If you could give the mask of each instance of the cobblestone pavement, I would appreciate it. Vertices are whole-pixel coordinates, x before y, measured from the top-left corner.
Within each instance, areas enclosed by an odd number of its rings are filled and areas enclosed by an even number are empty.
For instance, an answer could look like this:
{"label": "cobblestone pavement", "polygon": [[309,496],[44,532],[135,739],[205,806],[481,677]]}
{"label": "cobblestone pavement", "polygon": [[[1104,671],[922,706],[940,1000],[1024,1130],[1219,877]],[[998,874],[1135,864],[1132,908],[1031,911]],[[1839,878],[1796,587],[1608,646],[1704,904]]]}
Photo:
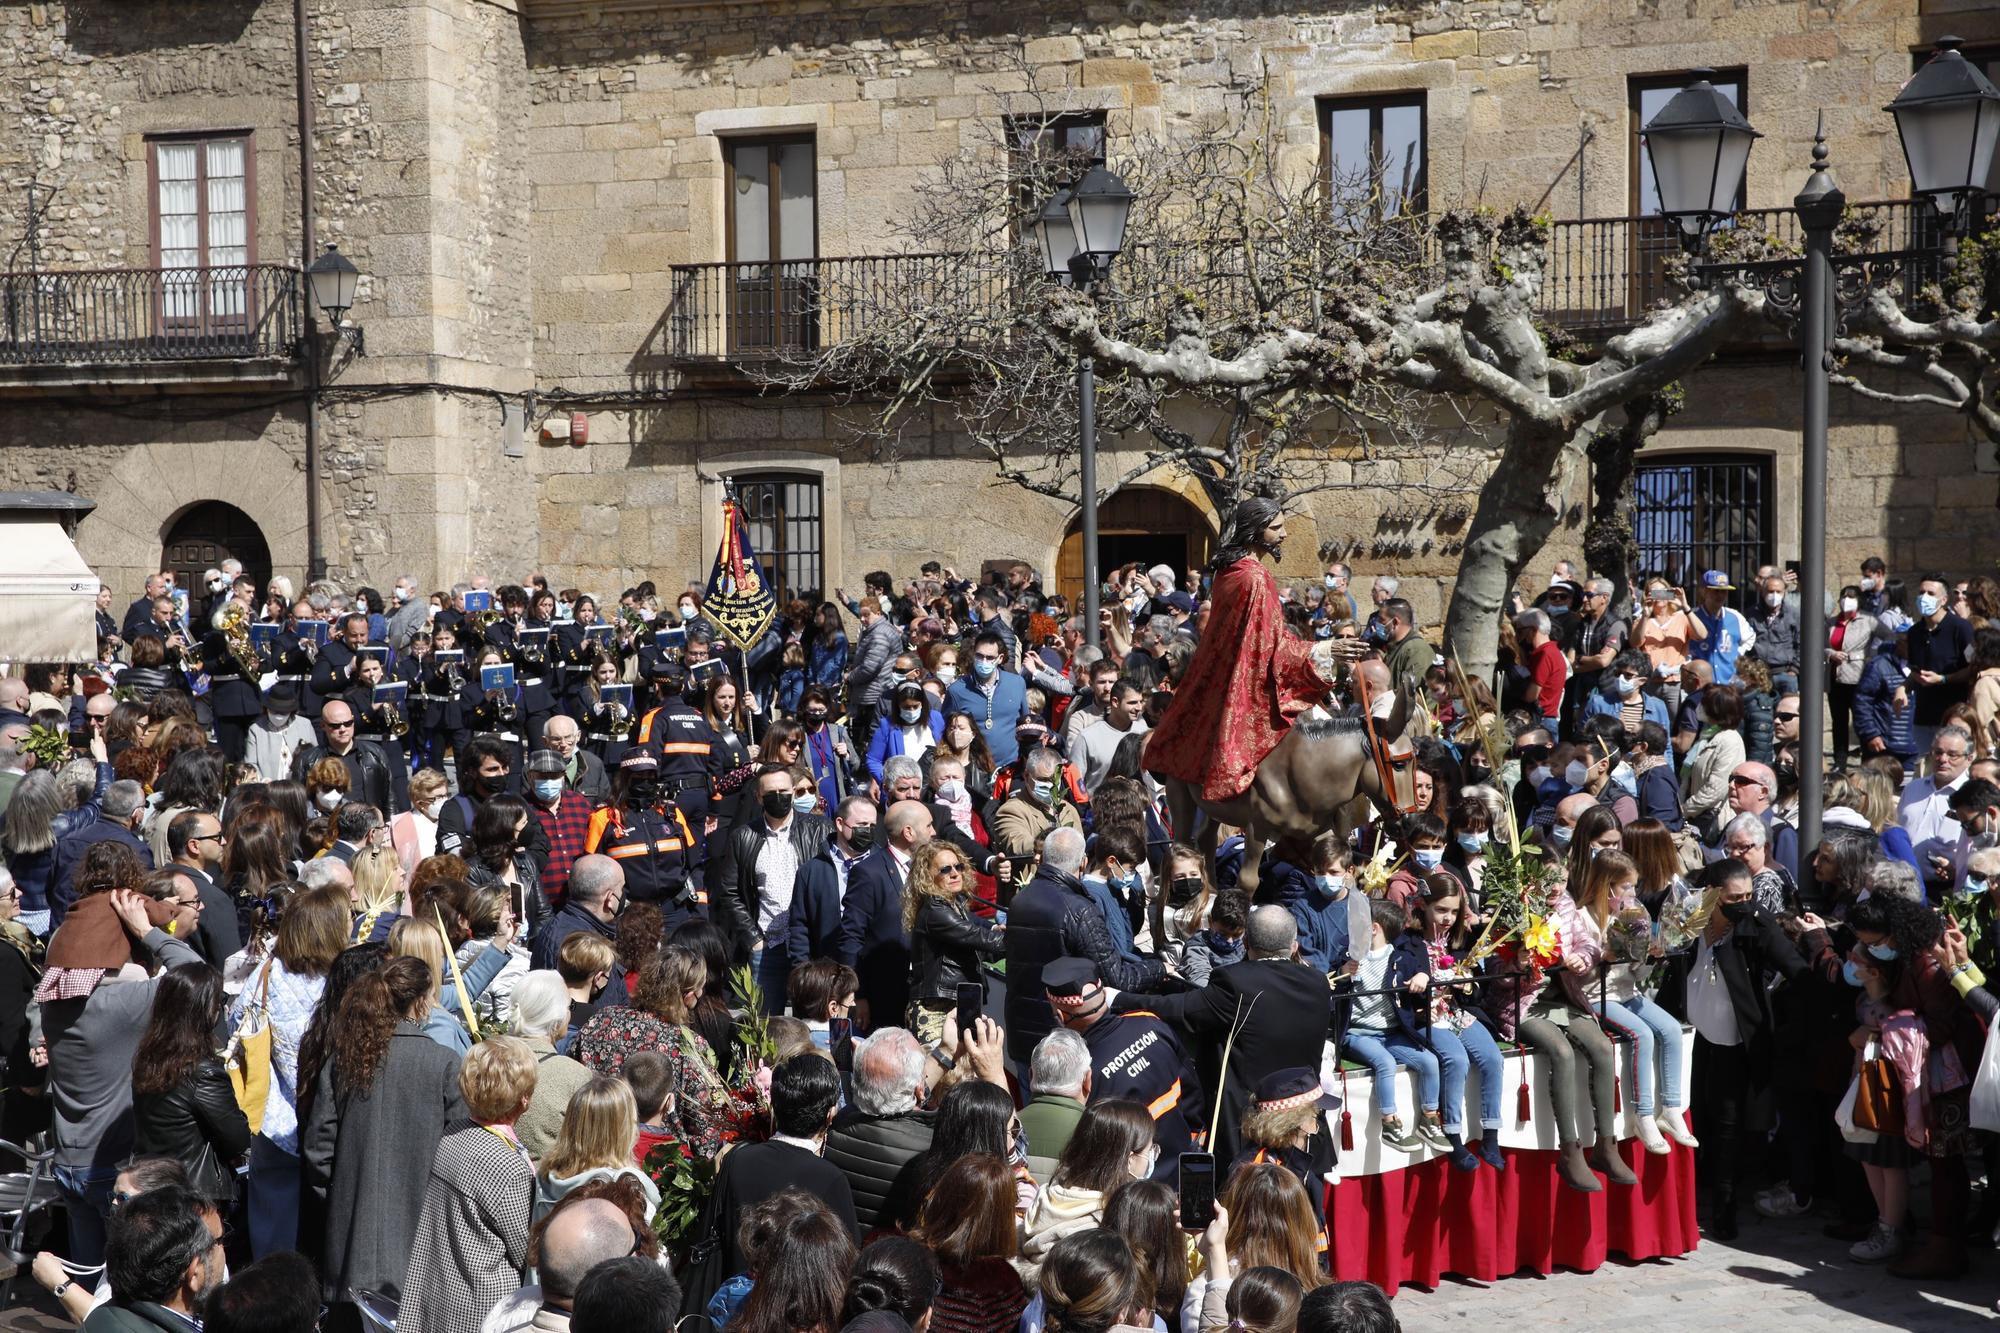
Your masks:
{"label": "cobblestone pavement", "polygon": [[1988,1249],[1972,1250],[1973,1276],[1957,1281],[1919,1285],[1892,1278],[1879,1266],[1863,1266],[1846,1259],[1845,1245],[1820,1236],[1821,1217],[1775,1222],[1746,1215],[1738,1241],[1727,1245],[1705,1240],[1690,1257],[1633,1264],[1614,1260],[1592,1275],[1560,1270],[1545,1279],[1526,1274],[1486,1284],[1447,1278],[1436,1292],[1405,1286],[1393,1303],[1405,1333],[1491,1328],[1643,1329],[1647,1333],[1721,1333],[1749,1329],[1824,1330],[1907,1329],[1931,1333],[2000,1327],[1994,1304],[2000,1296],[2000,1256]]}

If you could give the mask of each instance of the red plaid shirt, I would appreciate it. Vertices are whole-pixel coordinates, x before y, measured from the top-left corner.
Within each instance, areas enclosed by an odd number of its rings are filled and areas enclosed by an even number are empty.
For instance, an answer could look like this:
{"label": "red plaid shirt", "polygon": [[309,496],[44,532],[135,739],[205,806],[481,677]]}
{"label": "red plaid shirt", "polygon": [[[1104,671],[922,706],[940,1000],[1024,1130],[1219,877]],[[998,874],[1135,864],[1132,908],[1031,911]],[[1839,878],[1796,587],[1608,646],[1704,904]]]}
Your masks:
{"label": "red plaid shirt", "polygon": [[548,863],[542,870],[541,886],[552,907],[559,908],[566,902],[567,883],[573,862],[584,852],[593,806],[590,800],[579,792],[565,788],[555,810],[551,812],[532,800],[530,804],[547,835],[551,848]]}

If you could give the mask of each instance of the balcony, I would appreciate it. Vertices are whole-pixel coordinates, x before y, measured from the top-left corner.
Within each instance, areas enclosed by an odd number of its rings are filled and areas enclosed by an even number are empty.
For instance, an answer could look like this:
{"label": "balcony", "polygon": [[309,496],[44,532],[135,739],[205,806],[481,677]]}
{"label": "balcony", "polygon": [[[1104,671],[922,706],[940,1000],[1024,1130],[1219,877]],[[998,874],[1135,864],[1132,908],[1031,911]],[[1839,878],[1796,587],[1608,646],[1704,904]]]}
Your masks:
{"label": "balcony", "polygon": [[16,272],[0,274],[0,388],[135,384],[195,387],[290,382],[296,371],[304,325],[303,285],[297,268],[274,265],[199,268]]}
{"label": "balcony", "polygon": [[[682,366],[755,366],[810,354],[882,321],[900,322],[918,305],[997,301],[1019,272],[1006,254],[972,257],[930,253],[800,260],[771,264],[714,263],[676,266],[667,326],[669,358]],[[1679,247],[1668,225],[1658,218],[1614,217],[1560,221],[1551,224],[1540,310],[1547,323],[1586,341],[1621,332],[1671,295],[1665,271]],[[1852,204],[1848,221],[1873,227],[1872,250],[1918,249],[1936,242],[1936,225],[1926,207],[1907,200]],[[1160,276],[1160,288],[1194,292],[1215,309],[1246,303],[1248,287],[1233,253],[1223,264],[1202,263],[1198,255],[1170,255]],[[1789,208],[1742,212],[1732,224],[1803,246],[1796,216]],[[1908,294],[1937,277],[1937,260],[1911,259],[1898,281]],[[1429,261],[1430,239],[1421,224],[1406,234],[1415,268]],[[1304,295],[1297,301],[1280,301],[1282,309],[1298,304],[1297,318],[1310,318]]]}

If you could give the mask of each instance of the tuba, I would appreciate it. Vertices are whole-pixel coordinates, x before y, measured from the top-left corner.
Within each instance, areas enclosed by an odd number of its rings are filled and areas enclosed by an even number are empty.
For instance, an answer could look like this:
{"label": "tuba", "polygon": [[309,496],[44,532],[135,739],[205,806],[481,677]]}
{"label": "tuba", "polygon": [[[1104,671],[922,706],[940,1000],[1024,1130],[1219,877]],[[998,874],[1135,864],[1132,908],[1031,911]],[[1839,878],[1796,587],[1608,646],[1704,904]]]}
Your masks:
{"label": "tuba", "polygon": [[232,599],[222,614],[220,627],[229,651],[246,679],[254,684],[262,674],[262,667],[248,633],[249,613],[242,603]]}

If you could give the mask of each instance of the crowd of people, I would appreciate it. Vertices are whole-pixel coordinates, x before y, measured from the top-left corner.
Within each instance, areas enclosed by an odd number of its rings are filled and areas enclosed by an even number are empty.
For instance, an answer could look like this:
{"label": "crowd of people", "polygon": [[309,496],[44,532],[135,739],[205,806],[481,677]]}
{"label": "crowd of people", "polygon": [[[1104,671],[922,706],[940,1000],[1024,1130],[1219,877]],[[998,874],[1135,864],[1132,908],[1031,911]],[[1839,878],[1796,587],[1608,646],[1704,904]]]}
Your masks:
{"label": "crowd of people", "polygon": [[[1146,753],[1204,645],[1208,584],[1164,566],[1112,571],[1096,636],[1023,565],[868,574],[860,597],[797,595],[747,647],[719,633],[698,586],[597,599],[541,580],[390,593],[214,572],[183,596],[160,574],[118,622],[102,598],[96,668],[17,664],[0,682],[0,1023],[6,1138],[50,1144],[66,1232],[32,1267],[72,1319],[99,1330],[355,1327],[380,1316],[419,1333],[665,1329],[687,1314],[742,1333],[1373,1331],[1396,1326],[1381,1291],[1329,1272],[1326,1193],[1338,1165],[1341,1071],[1364,1075],[1384,1145],[1463,1173],[1509,1170],[1503,1052],[1536,1052],[1564,1185],[1588,1193],[1635,1184],[1619,1116],[1631,1102],[1640,1153],[1699,1152],[1709,1235],[1736,1236],[1740,1201],[1769,1219],[1821,1212],[1852,1258],[1916,1280],[1957,1277],[2000,1218],[2000,1140],[1975,1123],[2000,883],[2000,585],[1923,578],[1914,601],[1875,559],[1835,598],[1827,654],[1836,753],[1820,845],[1799,843],[1796,580],[1770,570],[1747,615],[1714,571],[1691,604],[1667,579],[1577,581],[1566,566],[1509,614],[1492,683],[1453,672],[1389,576],[1362,611],[1343,563],[1280,595],[1286,636],[1341,643],[1325,711],[1360,717],[1404,683],[1421,692],[1410,807],[1264,850],[1253,883],[1233,831],[1175,826]],[[1491,868],[1529,853],[1552,870],[1546,946],[1481,954]],[[1912,1183],[1928,1183],[1928,1209],[1910,1242]]]}

